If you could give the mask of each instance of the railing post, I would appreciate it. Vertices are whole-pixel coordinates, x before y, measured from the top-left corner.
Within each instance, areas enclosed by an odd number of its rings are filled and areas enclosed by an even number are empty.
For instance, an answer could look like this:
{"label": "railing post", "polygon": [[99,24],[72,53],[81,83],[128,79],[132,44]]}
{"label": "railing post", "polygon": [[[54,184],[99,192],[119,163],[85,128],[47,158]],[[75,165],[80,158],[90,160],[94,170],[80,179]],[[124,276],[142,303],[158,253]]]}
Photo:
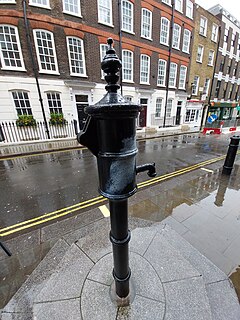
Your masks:
{"label": "railing post", "polygon": [[240,136],[234,136],[229,139],[231,139],[228,150],[226,158],[225,157],[225,162],[223,167],[222,174],[230,175],[233,168],[234,161],[235,159],[239,144]]}

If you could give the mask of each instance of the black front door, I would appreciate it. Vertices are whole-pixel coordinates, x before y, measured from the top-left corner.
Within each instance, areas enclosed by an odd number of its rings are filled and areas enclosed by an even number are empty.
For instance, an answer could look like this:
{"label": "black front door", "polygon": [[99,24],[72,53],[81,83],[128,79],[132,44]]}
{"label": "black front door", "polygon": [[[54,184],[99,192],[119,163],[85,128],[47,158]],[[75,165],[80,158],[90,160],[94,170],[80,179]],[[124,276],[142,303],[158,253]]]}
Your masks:
{"label": "black front door", "polygon": [[181,107],[179,106],[177,106],[176,119],[175,123],[176,125],[180,125],[181,110]]}
{"label": "black front door", "polygon": [[140,99],[140,103],[142,107],[142,110],[140,111],[139,118],[139,127],[146,127],[147,110],[148,99]]}
{"label": "black front door", "polygon": [[75,95],[77,111],[78,115],[78,118],[80,130],[82,130],[86,121],[87,117],[87,115],[84,111],[84,108],[88,106],[88,96],[86,95]]}

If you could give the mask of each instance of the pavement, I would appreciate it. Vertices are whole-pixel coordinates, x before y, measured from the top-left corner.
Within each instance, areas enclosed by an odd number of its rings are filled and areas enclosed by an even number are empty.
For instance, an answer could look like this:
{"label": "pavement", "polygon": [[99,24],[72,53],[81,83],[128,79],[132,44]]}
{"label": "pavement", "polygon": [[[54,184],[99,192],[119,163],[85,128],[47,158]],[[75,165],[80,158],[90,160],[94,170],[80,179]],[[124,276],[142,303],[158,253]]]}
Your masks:
{"label": "pavement", "polygon": [[[239,247],[240,241],[239,195],[240,183],[240,159],[237,157],[234,169],[230,177],[221,176],[222,161],[210,164],[189,173],[162,182],[139,191],[129,199],[129,227],[133,233],[130,243],[130,267],[132,271],[131,283],[130,306],[126,307],[117,306],[111,299],[113,287],[112,268],[112,252],[109,240],[109,218],[101,215],[99,207],[76,217],[72,217],[21,236],[6,242],[10,250],[18,253],[13,258],[17,260],[19,265],[27,267],[31,258],[34,254],[34,246],[38,241],[48,247],[43,259],[34,266],[33,271],[0,313],[2,320],[66,320],[129,320],[158,320],[240,320],[240,308],[236,292],[228,275],[232,269],[240,263]],[[0,252],[3,273],[7,265],[7,258],[3,261],[3,253]]]}

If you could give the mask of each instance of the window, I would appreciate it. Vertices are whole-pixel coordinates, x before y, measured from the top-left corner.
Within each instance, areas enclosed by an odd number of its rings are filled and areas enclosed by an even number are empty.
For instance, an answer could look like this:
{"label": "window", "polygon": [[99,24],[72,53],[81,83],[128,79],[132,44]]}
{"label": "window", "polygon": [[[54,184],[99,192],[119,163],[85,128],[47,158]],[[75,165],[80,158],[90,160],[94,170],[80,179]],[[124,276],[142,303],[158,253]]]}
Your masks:
{"label": "window", "polygon": [[231,70],[232,61],[229,57],[228,63],[227,70],[226,74],[230,74]]}
{"label": "window", "polygon": [[209,95],[208,94],[208,92],[210,83],[210,79],[208,78],[206,78],[205,81],[203,89],[203,94]]}
{"label": "window", "polygon": [[132,52],[128,50],[123,50],[122,55],[122,60],[123,58],[122,65],[122,75],[123,81],[129,82],[133,82],[133,52]]}
{"label": "window", "polygon": [[162,19],[161,17],[161,24],[160,39],[160,43],[166,45],[170,44],[169,43],[169,31],[170,21],[168,19],[163,17]]}
{"label": "window", "polygon": [[162,0],[163,3],[165,3],[169,5],[171,5],[171,1],[170,3],[171,0]]}
{"label": "window", "polygon": [[30,5],[41,7],[50,8],[49,1],[50,0],[30,0],[29,2],[29,6]]}
{"label": "window", "polygon": [[[108,45],[104,44],[100,44],[100,62],[102,62],[104,57],[105,57],[106,53],[106,52],[108,49]],[[101,70],[101,78],[104,79],[105,73],[104,74],[103,70]]]}
{"label": "window", "polygon": [[158,74],[157,85],[164,86],[165,86],[165,82],[166,68],[166,61],[164,60],[159,59],[158,64]]}
{"label": "window", "polygon": [[186,66],[180,66],[179,82],[179,89],[185,89],[186,80],[187,68]]}
{"label": "window", "polygon": [[231,100],[232,92],[233,94],[233,89],[234,85],[232,84],[230,84],[230,86],[228,96],[228,100]]}
{"label": "window", "polygon": [[152,12],[144,8],[142,10],[142,17],[141,32],[141,36],[148,39],[151,39],[152,35]]}
{"label": "window", "polygon": [[80,0],[63,0],[63,12],[69,14],[79,16],[81,16],[81,13]]}
{"label": "window", "polygon": [[132,102],[133,98],[132,96],[124,96],[125,101]]}
{"label": "window", "polygon": [[205,36],[207,35],[207,19],[205,17],[201,16],[200,19],[200,27],[199,34]]}
{"label": "window", "polygon": [[128,32],[133,33],[133,5],[131,2],[126,0],[122,0],[122,30]]}
{"label": "window", "polygon": [[13,99],[18,116],[19,115],[32,115],[32,112],[30,103],[28,95],[28,92],[24,91],[13,91],[12,94]]}
{"label": "window", "polygon": [[98,22],[109,25],[112,25],[112,0],[98,0]]}
{"label": "window", "polygon": [[215,93],[215,97],[218,98],[219,97],[219,93],[221,84],[221,82],[222,81],[218,80],[216,86]]}
{"label": "window", "polygon": [[233,72],[233,76],[236,76],[237,72],[237,67],[238,63],[236,61],[234,64]]}
{"label": "window", "polygon": [[172,109],[173,101],[172,99],[168,99],[167,103],[166,112],[166,117],[169,118],[171,117],[171,113]]}
{"label": "window", "polygon": [[186,115],[185,122],[194,122],[196,113],[196,110],[194,109],[189,109],[186,111]]}
{"label": "window", "polygon": [[173,32],[172,47],[176,49],[179,49],[180,44],[180,40],[181,28],[178,24],[174,24]]}
{"label": "window", "polygon": [[0,0],[0,4],[2,4],[6,3],[13,4],[17,2],[14,0]]}
{"label": "window", "polygon": [[184,11],[183,10],[183,0],[176,0],[175,3],[175,9],[180,12]]}
{"label": "window", "polygon": [[53,113],[62,113],[62,107],[60,98],[60,94],[57,92],[48,92],[47,95],[48,104],[49,108],[50,114]]}
{"label": "window", "polygon": [[149,84],[150,68],[150,57],[146,55],[141,55],[140,64],[140,83],[142,83]]}
{"label": "window", "polygon": [[73,37],[67,37],[67,43],[69,60],[70,70],[70,75],[82,76],[86,76],[85,59],[84,53],[83,40]]}
{"label": "window", "polygon": [[197,57],[196,61],[202,63],[203,55],[204,47],[200,45],[198,47],[197,53]]}
{"label": "window", "polygon": [[163,100],[162,98],[157,98],[156,101],[156,106],[155,117],[161,117],[161,112],[162,108]]}
{"label": "window", "polygon": [[209,66],[213,66],[214,58],[214,52],[215,51],[211,50],[209,52],[208,60],[208,64]]}
{"label": "window", "polygon": [[198,93],[199,80],[199,76],[195,76],[194,79],[192,89],[192,95],[197,95]]}
{"label": "window", "polygon": [[228,35],[229,31],[226,27],[224,33],[224,42],[228,42]]}
{"label": "window", "polygon": [[34,36],[35,46],[36,48],[39,67],[40,72],[47,73],[58,73],[58,70],[57,61],[54,42],[53,35],[52,33],[44,30],[33,30]]}
{"label": "window", "polygon": [[223,58],[220,62],[220,64],[219,71],[222,72],[223,72],[224,66],[224,60]]}
{"label": "window", "polygon": [[189,30],[185,29],[184,30],[183,40],[183,44],[182,51],[188,53],[189,53],[190,46],[191,32]]}
{"label": "window", "polygon": [[0,25],[0,57],[3,71],[4,70],[17,70],[24,71],[25,69],[22,55],[20,43],[18,34],[18,30],[16,27],[8,25]]}
{"label": "window", "polygon": [[234,47],[235,45],[236,36],[233,32],[232,35],[231,46]]}
{"label": "window", "polygon": [[189,0],[187,0],[186,3],[186,16],[192,19],[193,19],[193,3]]}
{"label": "window", "polygon": [[214,24],[212,26],[212,31],[211,40],[215,42],[217,42],[218,32],[218,25]]}
{"label": "window", "polygon": [[171,62],[170,65],[169,80],[169,87],[174,87],[176,86],[176,82],[177,68],[177,64]]}

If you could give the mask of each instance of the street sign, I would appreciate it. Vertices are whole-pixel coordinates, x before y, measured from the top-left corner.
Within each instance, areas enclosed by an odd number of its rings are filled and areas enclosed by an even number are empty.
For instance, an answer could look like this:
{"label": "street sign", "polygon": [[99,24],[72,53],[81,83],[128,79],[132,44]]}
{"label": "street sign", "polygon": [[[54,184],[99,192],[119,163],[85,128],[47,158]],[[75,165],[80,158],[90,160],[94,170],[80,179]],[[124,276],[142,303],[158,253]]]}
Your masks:
{"label": "street sign", "polygon": [[219,117],[215,114],[211,114],[207,119],[207,122],[211,124],[212,123]]}

